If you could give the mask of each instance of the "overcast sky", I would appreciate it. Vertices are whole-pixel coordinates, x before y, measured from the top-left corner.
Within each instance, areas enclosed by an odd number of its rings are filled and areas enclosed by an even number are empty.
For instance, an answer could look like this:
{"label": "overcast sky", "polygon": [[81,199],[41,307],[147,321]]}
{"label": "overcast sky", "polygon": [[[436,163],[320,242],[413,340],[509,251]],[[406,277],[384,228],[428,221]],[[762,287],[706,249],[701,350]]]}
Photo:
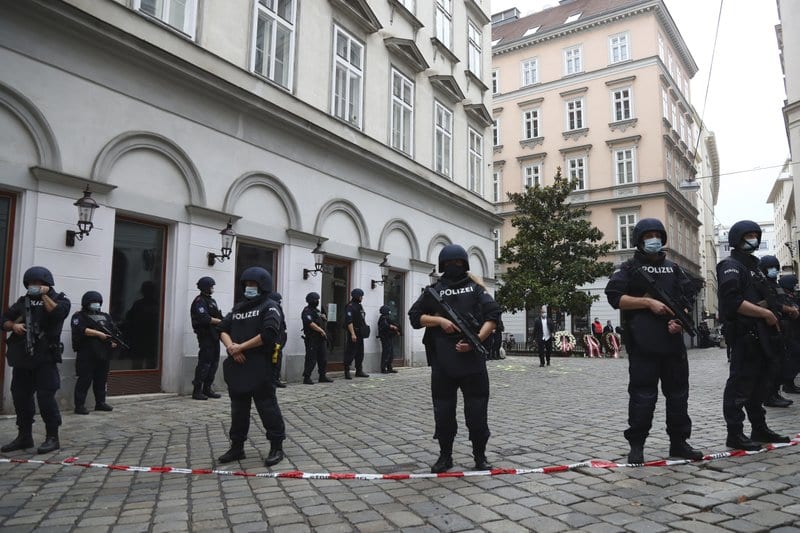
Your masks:
{"label": "overcast sky", "polygon": [[[781,168],[768,168],[782,165],[789,155],[782,110],[785,94],[775,30],[778,19],[776,2],[772,0],[724,0],[719,33],[713,67],[711,63],[716,23],[721,0],[664,0],[699,69],[691,82],[691,102],[704,121],[707,128],[715,133],[720,160],[720,194],[715,210],[716,222],[728,226],[743,218],[759,221],[773,221],[773,209],[765,202]],[[495,13],[516,6],[523,15],[559,4],[556,0],[491,0],[491,12]],[[708,99],[704,110],[704,99],[708,85]]]}

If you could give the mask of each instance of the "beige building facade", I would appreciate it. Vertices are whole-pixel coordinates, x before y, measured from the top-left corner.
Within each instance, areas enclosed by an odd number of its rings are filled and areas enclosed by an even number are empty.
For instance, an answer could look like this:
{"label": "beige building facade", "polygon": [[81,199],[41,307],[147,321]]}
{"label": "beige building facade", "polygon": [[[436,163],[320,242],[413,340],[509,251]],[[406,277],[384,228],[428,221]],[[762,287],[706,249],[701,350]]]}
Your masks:
{"label": "beige building facade", "polygon": [[[700,128],[690,101],[689,81],[698,69],[664,3],[659,0],[562,0],[558,6],[520,18],[515,10],[493,15],[492,114],[494,121],[494,163],[493,190],[498,212],[506,221],[498,236],[501,243],[512,236],[513,204],[507,201],[506,193],[523,191],[526,187],[551,184],[558,170],[575,185],[571,200],[588,205],[592,223],[603,232],[607,241],[614,241],[616,249],[607,259],[617,264],[633,255],[632,229],[640,218],[654,217],[663,221],[669,236],[669,257],[695,276],[701,275],[699,201],[694,192],[681,191],[680,183],[695,176]],[[602,292],[608,279],[600,279],[582,289],[601,297],[587,314],[563,325],[580,331],[588,317],[619,324],[619,315],[606,302]],[[519,315],[505,317],[507,332],[525,335],[525,323]]]}

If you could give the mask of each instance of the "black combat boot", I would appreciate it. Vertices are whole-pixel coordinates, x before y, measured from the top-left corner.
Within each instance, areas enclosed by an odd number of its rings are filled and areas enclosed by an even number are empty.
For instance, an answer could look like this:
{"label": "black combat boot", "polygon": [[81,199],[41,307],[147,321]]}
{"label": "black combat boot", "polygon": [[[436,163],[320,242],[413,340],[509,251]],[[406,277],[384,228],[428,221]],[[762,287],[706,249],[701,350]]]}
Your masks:
{"label": "black combat boot", "polygon": [[195,382],[194,387],[192,395],[192,399],[197,400],[208,400],[208,398],[202,391],[202,384]]}
{"label": "black combat boot", "polygon": [[630,449],[627,460],[629,464],[643,464],[644,460],[643,447],[644,443],[636,443],[630,442]]}
{"label": "black combat boot", "polygon": [[322,374],[324,375],[320,375],[318,381],[320,383],[332,383],[334,380],[328,377],[326,376],[328,375]]}
{"label": "black combat boot", "polygon": [[230,449],[218,458],[218,462],[222,464],[228,463],[246,458],[244,450],[244,442],[232,442]]}
{"label": "black combat boot", "polygon": [[479,443],[473,442],[473,456],[475,463],[475,470],[491,470],[493,467],[488,461],[485,454],[486,443]]}
{"label": "black combat boot", "polygon": [[17,437],[13,440],[0,448],[0,451],[4,452],[9,452],[31,448],[35,445],[32,436],[32,432],[30,428],[26,429],[19,429]]}
{"label": "black combat boot", "polygon": [[202,394],[209,398],[217,399],[221,398],[221,395],[214,390],[212,385],[208,384],[203,387]]}
{"label": "black combat boot", "polygon": [[113,411],[113,407],[104,401],[100,401],[102,402],[97,402],[95,406],[95,411],[102,411],[109,412]]}
{"label": "black combat boot", "polygon": [[787,436],[782,436],[765,426],[758,428],[753,428],[751,435],[751,439],[752,441],[768,443],[789,443],[791,439]]}
{"label": "black combat boot", "polygon": [[439,439],[440,449],[440,454],[436,462],[431,467],[431,473],[442,473],[447,471],[453,467],[452,452],[452,440],[446,441]]}
{"label": "black combat boot", "polygon": [[351,374],[350,373],[350,369],[347,365],[344,369],[344,376],[346,380],[351,380],[352,378]]}
{"label": "black combat boot", "polygon": [[86,405],[76,405],[74,409],[74,413],[77,414],[83,415],[87,415],[91,412],[84,406]]}
{"label": "black combat boot", "polygon": [[309,377],[304,377],[303,380],[303,384],[309,385],[313,385],[314,383],[314,381]]}
{"label": "black combat boot", "polygon": [[60,444],[58,434],[57,432],[47,432],[45,441],[38,447],[37,452],[39,454],[43,454],[50,453],[59,449],[60,449]]}
{"label": "black combat boot", "polygon": [[285,458],[284,453],[282,449],[282,441],[277,440],[275,441],[270,441],[271,445],[270,450],[266,458],[264,463],[266,467],[270,467],[275,465],[280,462]]}
{"label": "black combat boot", "polygon": [[768,398],[763,404],[764,406],[773,407],[777,407],[784,408],[790,406],[794,401],[787,399],[783,397],[779,394],[775,393]]}
{"label": "black combat boot", "polygon": [[677,457],[694,461],[698,461],[703,459],[704,455],[702,451],[693,448],[689,443],[684,440],[676,441],[671,442],[670,448],[669,452],[670,456]]}
{"label": "black combat boot", "polygon": [[355,376],[358,377],[363,378],[367,378],[370,376],[369,375],[365,373],[362,369],[358,368],[356,370]]}
{"label": "black combat boot", "polygon": [[762,446],[758,443],[753,441],[744,434],[742,430],[736,432],[732,432],[729,430],[726,441],[726,446],[735,449],[747,451],[756,451],[760,450]]}
{"label": "black combat boot", "polygon": [[394,369],[390,366],[388,367],[387,368],[387,373],[398,373],[398,371]]}

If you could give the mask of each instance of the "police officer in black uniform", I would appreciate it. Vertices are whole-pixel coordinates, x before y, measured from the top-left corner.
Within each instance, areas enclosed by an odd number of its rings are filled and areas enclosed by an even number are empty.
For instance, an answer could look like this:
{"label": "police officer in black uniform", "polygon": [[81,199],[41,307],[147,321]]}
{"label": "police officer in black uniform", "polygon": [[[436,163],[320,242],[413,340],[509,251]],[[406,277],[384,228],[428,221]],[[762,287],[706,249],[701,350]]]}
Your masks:
{"label": "police officer in black uniform", "polygon": [[73,314],[71,322],[72,340],[73,349],[76,353],[76,370],[77,378],[74,391],[74,410],[76,414],[86,415],[90,412],[85,406],[88,390],[92,387],[95,400],[95,411],[112,411],[113,407],[106,403],[107,387],[107,380],[111,355],[116,345],[107,332],[120,336],[111,316],[101,311],[103,300],[102,295],[95,291],[88,291],[81,298],[81,310]]}
{"label": "police officer in black uniform", "polygon": [[334,381],[326,376],[327,362],[327,340],[326,325],[327,319],[325,315],[319,311],[320,295],[315,292],[311,292],[306,295],[307,306],[302,310],[301,315],[305,348],[305,358],[303,374],[303,384],[314,385],[311,375],[316,365],[318,371],[319,383],[330,383]]}
{"label": "police officer in black uniform", "polygon": [[[795,383],[795,379],[800,369],[800,317],[793,319],[785,316],[785,320],[781,322],[781,329],[785,337],[787,353],[787,366],[782,387],[783,391],[787,393],[796,394],[800,393],[800,388]],[[779,285],[784,291],[787,300],[787,304],[796,308],[800,308],[800,302],[795,291],[798,281],[797,275],[791,274],[785,274],[780,277],[779,281]]]}
{"label": "police officer in black uniform", "polygon": [[667,241],[667,235],[661,220],[646,218],[639,221],[633,229],[632,239],[636,246],[634,257],[621,265],[611,276],[605,290],[606,297],[613,308],[622,310],[626,345],[629,355],[629,427],[624,434],[630,445],[628,463],[644,463],[643,447],[652,425],[652,420],[658,396],[659,379],[666,401],[666,422],[670,443],[670,455],[692,460],[701,460],[705,454],[691,447],[687,441],[691,433],[692,423],[688,413],[689,379],[688,359],[680,322],[674,319],[672,311],[662,302],[652,297],[645,283],[636,276],[636,269],[642,268],[654,279],[657,286],[678,301],[691,296],[685,288],[689,286],[688,277],[676,264],[666,259],[666,255],[662,250]]}
{"label": "police officer in black uniform", "polygon": [[222,397],[212,387],[218,367],[220,358],[219,332],[217,326],[221,323],[223,316],[215,300],[212,296],[216,280],[210,277],[206,276],[200,278],[197,283],[197,287],[200,291],[193,301],[190,310],[192,326],[198,340],[199,350],[193,385],[192,399],[203,400]]}
{"label": "police officer in black uniform", "polygon": [[[458,388],[463,392],[465,419],[472,445],[476,470],[488,470],[492,468],[485,455],[486,447],[490,434],[487,419],[489,395],[489,381],[485,357],[472,349],[452,322],[440,315],[436,301],[423,293],[408,312],[412,327],[416,329],[426,328],[425,336],[426,354],[430,357],[431,373],[431,387],[435,424],[435,438],[439,440],[440,456],[430,469],[432,473],[443,473],[453,467],[452,452],[453,442],[457,432],[456,412]],[[476,332],[481,341],[485,341],[492,333],[500,316],[500,307],[483,287],[474,281],[468,274],[469,264],[467,252],[460,245],[447,245],[441,250],[438,260],[438,270],[444,274],[433,287],[448,304],[463,315],[471,314],[477,321]]]}
{"label": "police officer in black uniform", "polygon": [[228,355],[223,364],[223,375],[228,386],[231,403],[231,425],[230,430],[231,448],[217,460],[222,464],[245,458],[244,443],[247,438],[250,422],[250,405],[254,403],[264,427],[271,446],[264,464],[269,467],[279,463],[284,457],[282,443],[285,438],[285,426],[276,397],[272,371],[272,356],[281,334],[282,315],[276,303],[269,298],[272,288],[272,276],[262,267],[249,267],[240,275],[240,287],[245,299],[236,305],[220,324],[220,339],[226,348]]}
{"label": "police officer in black uniform", "polygon": [[[756,279],[762,276],[758,268],[758,258],[751,254],[760,246],[762,230],[756,222],[743,220],[733,224],[728,233],[731,255],[717,264],[719,308],[724,325],[726,340],[730,347],[730,371],[723,395],[723,412],[727,428],[726,445],[732,448],[753,451],[761,448],[760,442],[789,442],[789,438],[778,434],[768,428],[762,403],[767,396],[768,364],[767,354],[764,347],[770,337],[778,333],[778,318],[770,309],[757,305],[763,298],[757,287]],[[749,438],[744,434],[743,423],[745,416],[743,408],[752,426],[752,432]]]}
{"label": "police officer in black uniform", "polygon": [[283,358],[283,352],[288,339],[286,322],[285,321],[285,315],[282,308],[282,294],[278,292],[274,292],[268,297],[276,303],[281,314],[281,331],[276,352],[273,357],[273,381],[276,388],[286,388],[286,383],[280,379],[280,375]]}
{"label": "police officer in black uniform", "polygon": [[392,367],[392,363],[394,356],[394,338],[401,333],[396,323],[391,320],[389,306],[384,305],[379,309],[378,334],[382,346],[381,359],[381,373],[398,373]]}
{"label": "police officer in black uniform", "polygon": [[359,287],[351,291],[351,300],[345,307],[344,325],[346,330],[345,339],[345,352],[344,361],[345,379],[352,379],[350,372],[350,366],[355,359],[356,377],[366,378],[370,376],[363,371],[364,347],[364,338],[368,337],[364,310],[361,303],[364,293]]}
{"label": "police officer in black uniform", "polygon": [[3,330],[11,333],[7,340],[6,358],[12,369],[11,392],[16,414],[16,423],[18,427],[18,436],[0,449],[3,453],[33,447],[32,427],[35,412],[34,395],[46,428],[46,439],[36,451],[41,454],[60,449],[58,429],[61,424],[61,416],[55,395],[60,386],[60,376],[57,364],[62,361],[63,345],[60,340],[63,323],[69,313],[71,304],[64,294],[55,292],[53,274],[45,267],[35,266],[28,269],[23,276],[23,282],[28,294],[19,298],[5,313],[2,318]]}

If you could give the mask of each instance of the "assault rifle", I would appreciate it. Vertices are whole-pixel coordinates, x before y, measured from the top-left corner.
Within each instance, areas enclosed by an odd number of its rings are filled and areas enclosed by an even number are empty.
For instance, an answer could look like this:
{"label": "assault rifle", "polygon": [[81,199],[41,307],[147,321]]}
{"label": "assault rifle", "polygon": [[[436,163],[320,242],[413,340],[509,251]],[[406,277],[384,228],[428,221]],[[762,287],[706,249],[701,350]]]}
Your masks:
{"label": "assault rifle", "polygon": [[473,329],[481,327],[472,315],[463,316],[447,303],[443,299],[437,290],[429,286],[425,290],[427,294],[431,296],[441,310],[445,318],[453,322],[463,335],[465,340],[471,345],[474,350],[485,357],[489,355],[487,348],[481,342],[479,337]]}
{"label": "assault rifle", "polygon": [[674,314],[674,318],[680,322],[683,328],[691,337],[695,337],[697,333],[693,321],[684,308],[688,307],[683,298],[677,300],[673,298],[657,285],[654,278],[640,266],[633,271],[634,275],[639,277],[644,282],[647,287],[647,292],[656,299],[667,306]]}
{"label": "assault rifle", "polygon": [[120,347],[125,350],[130,350],[130,346],[120,337],[120,335],[113,331],[90,316],[86,315],[94,324],[94,328],[106,334],[109,340],[115,343]]}
{"label": "assault rifle", "polygon": [[26,349],[26,354],[32,359],[35,355],[35,345],[40,336],[40,332],[38,330],[38,324],[34,324],[32,316],[32,305],[30,296],[25,296],[24,317],[26,332],[26,337],[25,341]]}

